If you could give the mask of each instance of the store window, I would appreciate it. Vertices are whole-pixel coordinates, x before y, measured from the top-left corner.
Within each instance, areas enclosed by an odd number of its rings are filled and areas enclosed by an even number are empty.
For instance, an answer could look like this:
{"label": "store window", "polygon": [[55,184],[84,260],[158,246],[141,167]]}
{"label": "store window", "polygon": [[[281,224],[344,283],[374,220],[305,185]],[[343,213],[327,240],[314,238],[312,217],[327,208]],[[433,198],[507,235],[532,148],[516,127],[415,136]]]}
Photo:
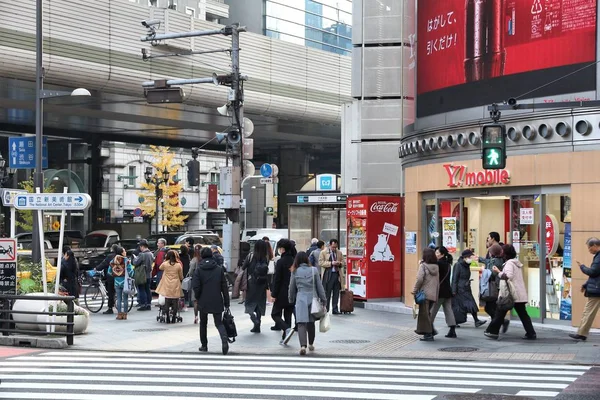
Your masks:
{"label": "store window", "polygon": [[128,185],[131,187],[136,187],[136,185],[137,171],[136,166],[129,166],[128,171],[128,175],[129,177],[128,182],[129,180]]}
{"label": "store window", "polygon": [[312,231],[313,219],[312,212],[313,208],[305,206],[290,206],[289,213],[289,221],[290,239],[295,240],[297,249],[306,249],[310,247],[310,243],[312,236]]}

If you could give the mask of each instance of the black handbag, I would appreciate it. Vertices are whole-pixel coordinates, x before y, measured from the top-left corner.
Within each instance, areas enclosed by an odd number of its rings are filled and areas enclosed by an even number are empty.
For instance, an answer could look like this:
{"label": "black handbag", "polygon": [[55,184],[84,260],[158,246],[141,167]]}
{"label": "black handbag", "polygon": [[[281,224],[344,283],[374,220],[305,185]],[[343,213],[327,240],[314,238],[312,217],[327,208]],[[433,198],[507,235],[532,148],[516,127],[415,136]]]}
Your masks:
{"label": "black handbag", "polygon": [[235,337],[237,337],[237,331],[233,316],[229,308],[227,308],[224,313],[223,316],[222,320],[225,327],[228,338],[229,343],[234,343],[235,341]]}

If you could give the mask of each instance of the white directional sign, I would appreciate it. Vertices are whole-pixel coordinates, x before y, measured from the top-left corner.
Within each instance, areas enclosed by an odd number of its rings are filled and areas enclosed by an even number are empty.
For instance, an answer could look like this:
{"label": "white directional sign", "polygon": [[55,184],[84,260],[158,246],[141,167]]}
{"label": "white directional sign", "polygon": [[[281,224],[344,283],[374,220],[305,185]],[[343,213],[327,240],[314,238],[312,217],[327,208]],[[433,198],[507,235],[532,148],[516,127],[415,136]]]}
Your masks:
{"label": "white directional sign", "polygon": [[14,208],[22,210],[84,210],[90,207],[92,202],[91,198],[88,194],[82,193],[43,193],[39,194],[23,194],[17,195],[14,201]]}
{"label": "white directional sign", "polygon": [[2,202],[5,207],[9,207],[13,206],[15,198],[18,194],[23,194],[28,193],[24,190],[12,189],[3,189],[2,194]]}
{"label": "white directional sign", "polygon": [[261,178],[260,180],[260,184],[272,184],[273,182],[273,178]]}

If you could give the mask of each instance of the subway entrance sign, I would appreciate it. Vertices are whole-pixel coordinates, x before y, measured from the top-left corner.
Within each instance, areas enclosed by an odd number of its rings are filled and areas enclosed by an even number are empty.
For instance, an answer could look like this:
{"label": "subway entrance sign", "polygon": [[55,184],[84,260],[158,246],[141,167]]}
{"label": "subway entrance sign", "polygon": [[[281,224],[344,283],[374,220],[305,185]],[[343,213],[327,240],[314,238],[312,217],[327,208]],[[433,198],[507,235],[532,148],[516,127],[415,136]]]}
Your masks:
{"label": "subway entrance sign", "polygon": [[504,169],[506,166],[506,132],[505,125],[500,124],[483,125],[481,138],[482,148],[482,165],[483,169]]}

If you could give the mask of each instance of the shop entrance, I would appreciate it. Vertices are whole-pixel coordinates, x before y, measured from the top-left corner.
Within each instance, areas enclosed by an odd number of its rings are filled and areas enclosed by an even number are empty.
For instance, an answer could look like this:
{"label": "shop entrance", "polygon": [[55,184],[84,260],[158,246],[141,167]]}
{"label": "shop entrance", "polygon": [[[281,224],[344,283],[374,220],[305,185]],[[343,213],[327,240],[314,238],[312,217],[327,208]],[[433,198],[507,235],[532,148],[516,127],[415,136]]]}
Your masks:
{"label": "shop entrance", "polygon": [[[505,190],[485,190],[486,193],[471,191],[437,193],[424,197],[424,236],[429,247],[442,245],[446,247],[453,256],[456,261],[463,250],[469,248],[482,258],[487,256],[487,239],[490,232],[498,232],[501,242],[513,244],[517,252],[519,261],[523,264],[523,273],[529,297],[528,312],[531,317],[542,321],[547,318],[569,320],[571,316],[570,274],[571,270],[570,244],[571,238],[569,188],[550,187],[513,190],[509,193]],[[471,274],[473,292],[477,299],[479,290],[479,269],[481,265],[472,265]]]}

